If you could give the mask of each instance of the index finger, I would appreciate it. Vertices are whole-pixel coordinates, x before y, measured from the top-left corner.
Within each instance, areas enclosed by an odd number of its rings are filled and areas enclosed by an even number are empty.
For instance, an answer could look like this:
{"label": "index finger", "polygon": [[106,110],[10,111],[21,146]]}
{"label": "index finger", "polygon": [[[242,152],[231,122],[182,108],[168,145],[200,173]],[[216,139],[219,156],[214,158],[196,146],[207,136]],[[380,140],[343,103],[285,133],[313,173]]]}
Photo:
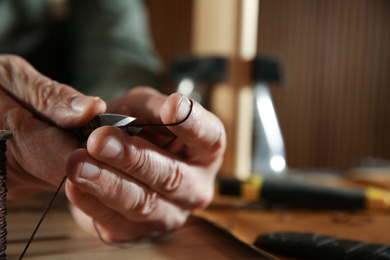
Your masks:
{"label": "index finger", "polygon": [[64,128],[71,128],[84,125],[97,115],[105,112],[106,106],[104,101],[96,97],[86,96],[67,85],[59,83],[39,73],[35,68],[22,58],[14,55],[0,55],[0,87],[35,114],[47,121],[52,122]]}

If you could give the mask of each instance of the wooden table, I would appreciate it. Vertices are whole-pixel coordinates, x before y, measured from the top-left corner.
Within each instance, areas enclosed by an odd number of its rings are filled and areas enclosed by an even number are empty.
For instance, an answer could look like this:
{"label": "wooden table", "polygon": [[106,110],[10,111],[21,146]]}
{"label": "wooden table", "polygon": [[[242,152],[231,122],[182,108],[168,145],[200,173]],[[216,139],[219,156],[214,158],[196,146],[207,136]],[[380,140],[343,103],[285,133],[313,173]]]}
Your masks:
{"label": "wooden table", "polygon": [[[359,240],[372,243],[390,244],[390,212],[348,211],[324,211],[264,209],[251,207],[226,206],[214,205],[205,210],[197,211],[184,227],[178,231],[173,232],[153,243],[140,244],[130,249],[119,249],[106,246],[97,238],[84,233],[74,222],[68,211],[65,195],[62,194],[55,202],[24,259],[119,259],[210,259],[214,260],[225,259],[277,259],[266,255],[250,246],[258,235],[270,232],[284,231],[307,232],[336,236],[348,239]],[[52,194],[43,194],[25,200],[8,202],[8,237],[7,259],[18,259],[27,241],[40,218]],[[283,260],[294,259],[275,253],[275,256]],[[209,220],[204,221],[198,217]]]}
{"label": "wooden table", "polygon": [[[217,227],[209,222],[197,217],[191,217],[184,227],[163,237],[152,243],[144,243],[128,249],[119,249],[105,245],[97,238],[85,233],[76,225],[67,209],[66,198],[62,195],[57,198],[23,259],[78,259],[82,260],[97,259],[109,259],[154,260],[187,259],[191,260],[208,259],[218,260],[237,259],[275,259],[250,246],[238,240],[223,229]],[[14,201],[8,202],[7,231],[7,259],[18,259],[41,216],[52,194],[44,194],[20,201]]]}

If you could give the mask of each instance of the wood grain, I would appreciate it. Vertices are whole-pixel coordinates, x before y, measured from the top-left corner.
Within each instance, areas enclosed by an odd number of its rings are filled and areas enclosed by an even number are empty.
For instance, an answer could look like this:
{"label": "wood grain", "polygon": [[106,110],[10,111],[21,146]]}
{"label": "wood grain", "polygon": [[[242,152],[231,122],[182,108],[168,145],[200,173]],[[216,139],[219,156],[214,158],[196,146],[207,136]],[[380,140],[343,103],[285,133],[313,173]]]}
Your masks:
{"label": "wood grain", "polygon": [[[239,259],[275,259],[241,242],[225,231],[206,221],[193,216],[182,229],[168,234],[153,242],[137,244],[133,248],[121,249],[107,246],[96,237],[85,233],[76,225],[66,207],[66,199],[62,193],[49,212],[31,245],[23,259],[78,259],[82,260],[95,259],[131,259],[135,260],[154,259],[158,260],[185,259],[193,260],[202,259],[214,259],[218,260]],[[18,259],[23,250],[51,195],[45,193],[25,200],[8,202],[8,236],[7,259]]]}
{"label": "wood grain", "polygon": [[313,1],[307,0],[288,1],[280,0],[262,0],[260,10],[259,33],[259,53],[279,56],[284,63],[287,76],[287,88],[273,90],[274,100],[286,144],[288,165],[293,168],[310,168],[317,167],[344,169],[364,157],[374,157],[390,159],[389,139],[390,121],[390,92],[389,88],[390,82],[390,7],[389,1],[375,0],[342,0],[338,1],[328,0]]}

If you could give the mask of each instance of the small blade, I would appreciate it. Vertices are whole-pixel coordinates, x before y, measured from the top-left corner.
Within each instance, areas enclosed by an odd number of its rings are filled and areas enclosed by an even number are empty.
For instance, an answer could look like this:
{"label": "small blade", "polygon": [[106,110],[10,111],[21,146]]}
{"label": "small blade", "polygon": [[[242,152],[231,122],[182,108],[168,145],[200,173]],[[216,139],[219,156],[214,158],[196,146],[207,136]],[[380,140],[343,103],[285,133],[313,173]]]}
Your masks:
{"label": "small blade", "polygon": [[136,118],[124,115],[116,114],[103,114],[99,115],[94,119],[99,126],[109,126],[120,127],[128,125],[130,123],[136,119]]}

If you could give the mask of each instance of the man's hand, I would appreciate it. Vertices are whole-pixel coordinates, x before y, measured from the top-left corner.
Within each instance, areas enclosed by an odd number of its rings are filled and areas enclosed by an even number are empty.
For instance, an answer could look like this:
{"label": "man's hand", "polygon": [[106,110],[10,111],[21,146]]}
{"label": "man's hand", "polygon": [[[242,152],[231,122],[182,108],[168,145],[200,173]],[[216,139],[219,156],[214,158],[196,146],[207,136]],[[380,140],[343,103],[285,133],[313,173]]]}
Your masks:
{"label": "man's hand", "polygon": [[[119,129],[112,127],[101,127],[92,133],[87,143],[87,150],[81,149],[74,152],[69,158],[67,169],[69,180],[66,186],[67,196],[76,207],[73,212],[82,226],[91,228],[93,220],[103,239],[109,242],[124,242],[140,239],[178,228],[183,225],[192,209],[206,207],[212,199],[215,176],[220,167],[226,144],[224,127],[216,117],[194,101],[190,117],[183,124],[167,127],[145,127],[138,136],[131,136]],[[131,91],[124,97],[114,102],[109,107],[110,112],[120,112],[131,111],[131,116],[139,118],[133,123],[162,123],[169,124],[179,122],[187,116],[190,110],[190,101],[180,94],[173,94],[168,97],[148,88],[139,88]]]}
{"label": "man's hand", "polygon": [[[8,173],[7,178],[8,198],[18,198],[27,196],[45,189],[54,189],[67,172],[69,177],[66,187],[68,197],[74,205],[73,210],[77,220],[86,226],[94,221],[102,236],[107,241],[122,242],[147,237],[180,227],[193,209],[207,206],[212,199],[214,179],[221,164],[226,144],[224,128],[218,119],[195,102],[189,119],[183,123],[176,126],[164,127],[144,127],[139,136],[131,136],[119,129],[112,127],[103,127],[94,131],[89,138],[86,149],[76,150],[80,143],[66,130],[83,126],[97,115],[105,112],[106,104],[101,99],[85,96],[72,88],[54,81],[37,72],[33,67],[20,57],[0,54],[0,128],[12,131],[14,136],[7,144]],[[167,97],[150,88],[138,88],[112,103],[109,107],[109,112],[118,113],[126,113],[130,110],[132,116],[137,117],[137,123],[173,123],[181,121],[189,112],[190,104],[188,99],[178,94]]]}
{"label": "man's hand", "polygon": [[6,129],[13,132],[13,138],[9,140],[7,154],[8,164],[7,185],[9,198],[21,198],[45,189],[55,189],[65,174],[66,159],[78,146],[78,141],[64,130],[82,126],[91,120],[97,115],[105,112],[106,105],[101,99],[85,96],[72,88],[54,81],[37,72],[30,64],[20,57],[9,55],[0,55],[0,129]]}

